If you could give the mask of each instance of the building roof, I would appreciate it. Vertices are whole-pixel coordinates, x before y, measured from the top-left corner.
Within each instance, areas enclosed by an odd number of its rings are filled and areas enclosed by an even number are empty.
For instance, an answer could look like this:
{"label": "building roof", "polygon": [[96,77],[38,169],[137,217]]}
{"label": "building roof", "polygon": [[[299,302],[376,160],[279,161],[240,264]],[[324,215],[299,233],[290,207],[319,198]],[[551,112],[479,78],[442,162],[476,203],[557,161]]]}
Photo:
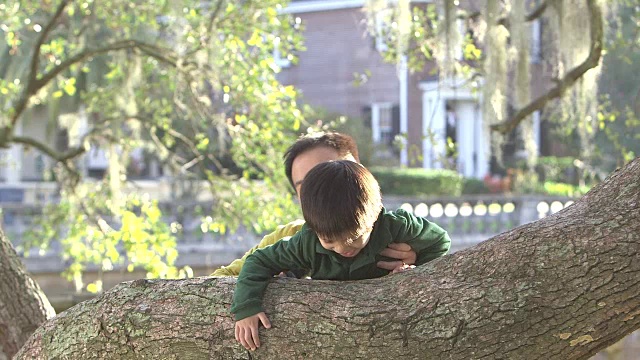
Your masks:
{"label": "building roof", "polygon": [[[359,8],[363,7],[367,0],[292,0],[287,7],[282,10],[282,13],[301,13],[316,12],[355,8]],[[429,3],[434,0],[412,0],[413,3]]]}

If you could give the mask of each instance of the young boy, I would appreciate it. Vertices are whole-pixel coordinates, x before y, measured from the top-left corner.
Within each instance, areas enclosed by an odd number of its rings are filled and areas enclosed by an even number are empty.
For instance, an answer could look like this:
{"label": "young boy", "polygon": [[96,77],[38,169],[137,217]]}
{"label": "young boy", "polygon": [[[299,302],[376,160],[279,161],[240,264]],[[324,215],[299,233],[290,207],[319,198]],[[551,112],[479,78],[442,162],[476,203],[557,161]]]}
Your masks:
{"label": "young boy", "polygon": [[[359,163],[358,147],[354,139],[350,135],[334,132],[324,132],[303,135],[299,138],[289,147],[284,156],[285,173],[299,200],[301,182],[309,171],[316,165],[322,162],[334,160],[351,160]],[[213,271],[212,276],[238,276],[247,257],[257,250],[273,244],[283,238],[291,236],[300,230],[304,222],[301,218],[279,227],[273,232],[264,236],[261,242],[245,253],[243,257],[233,261],[228,265]],[[402,243],[392,243],[382,252],[390,261],[379,261],[378,266],[385,269],[392,270],[405,264],[414,265],[416,257],[416,252],[412,251],[409,245]],[[299,275],[293,268],[290,273]]]}
{"label": "young boy", "polygon": [[437,225],[402,210],[388,212],[383,208],[379,186],[372,174],[360,164],[347,160],[323,162],[309,171],[302,183],[300,195],[301,207],[306,224],[292,237],[255,252],[247,258],[238,279],[231,310],[236,319],[235,337],[245,348],[253,350],[260,346],[258,334],[259,321],[267,328],[271,326],[262,308],[262,296],[270,278],[284,270],[293,269],[307,269],[313,279],[328,280],[355,280],[375,278],[387,275],[390,271],[376,267],[377,261],[382,259],[380,252],[393,242],[406,243],[417,253],[416,265],[420,265],[443,255],[449,250],[450,240],[447,233]]}

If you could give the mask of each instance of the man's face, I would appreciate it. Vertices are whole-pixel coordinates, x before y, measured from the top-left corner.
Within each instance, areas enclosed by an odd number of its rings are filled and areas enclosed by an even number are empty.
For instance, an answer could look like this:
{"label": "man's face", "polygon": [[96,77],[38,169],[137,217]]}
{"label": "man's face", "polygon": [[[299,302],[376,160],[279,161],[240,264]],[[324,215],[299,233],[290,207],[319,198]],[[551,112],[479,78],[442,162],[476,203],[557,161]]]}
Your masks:
{"label": "man's face", "polygon": [[323,162],[338,160],[347,160],[356,161],[354,157],[350,154],[342,158],[335,149],[327,147],[316,147],[299,154],[294,160],[292,164],[292,180],[294,184],[299,201],[299,199],[302,182],[307,173],[315,166]]}

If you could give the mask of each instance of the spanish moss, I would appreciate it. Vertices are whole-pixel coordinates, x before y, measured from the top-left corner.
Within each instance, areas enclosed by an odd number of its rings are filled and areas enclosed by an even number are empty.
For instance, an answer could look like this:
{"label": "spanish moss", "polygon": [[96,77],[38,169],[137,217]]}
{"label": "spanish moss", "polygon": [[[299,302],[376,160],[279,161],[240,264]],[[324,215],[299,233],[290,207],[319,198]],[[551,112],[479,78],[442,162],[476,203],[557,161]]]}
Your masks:
{"label": "spanish moss", "polygon": [[[515,108],[519,109],[527,105],[531,100],[530,89],[531,71],[530,63],[531,27],[526,21],[526,10],[524,1],[513,1],[511,8],[511,12],[509,16],[510,22],[510,30],[512,61],[515,71],[515,76],[513,82],[513,90],[514,96],[513,103]],[[535,139],[533,124],[531,115],[524,119],[519,128],[520,133],[523,140],[525,149],[528,155],[527,157],[528,167],[532,169],[537,160],[538,149]]]}
{"label": "spanish moss", "polygon": [[487,27],[484,44],[485,49],[484,70],[483,99],[483,131],[485,139],[491,139],[490,146],[486,145],[485,150],[488,156],[493,155],[501,162],[502,157],[502,145],[504,142],[504,135],[497,133],[491,133],[490,126],[506,120],[506,99],[508,61],[507,46],[508,30],[501,24],[499,24],[500,12],[500,4],[498,0],[487,0],[485,11],[485,16]]}

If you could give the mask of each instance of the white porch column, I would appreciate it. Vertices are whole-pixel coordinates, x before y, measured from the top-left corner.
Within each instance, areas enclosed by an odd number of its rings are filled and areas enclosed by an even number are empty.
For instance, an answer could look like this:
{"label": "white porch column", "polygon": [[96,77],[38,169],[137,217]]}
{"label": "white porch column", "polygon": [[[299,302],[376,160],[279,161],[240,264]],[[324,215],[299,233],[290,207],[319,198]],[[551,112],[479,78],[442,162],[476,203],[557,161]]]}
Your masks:
{"label": "white porch column", "polygon": [[[7,163],[5,167],[5,176],[7,184],[16,184],[21,182],[22,176],[22,162],[23,146],[20,144],[14,144],[10,146],[7,152]],[[15,125],[14,130],[14,135],[22,135],[23,129],[22,121],[18,121]]]}
{"label": "white porch column", "polygon": [[372,139],[375,145],[376,144],[380,143],[380,106],[378,103],[374,103],[371,107],[371,117]]}
{"label": "white porch column", "polygon": [[[446,113],[445,102],[452,99],[454,105],[457,119],[457,138],[459,155],[458,163],[462,165],[460,170],[463,175],[481,178],[487,173],[489,168],[488,156],[483,149],[486,141],[483,136],[480,106],[482,99],[463,85],[465,81],[459,80],[451,80],[441,82],[433,81],[420,83],[419,87],[423,92],[423,121],[422,126],[424,139],[422,143],[423,157],[423,168],[441,168],[442,166],[439,160],[444,157],[446,148]],[[432,144],[428,136],[431,131],[435,136],[436,146]]]}
{"label": "white porch column", "polygon": [[400,163],[403,167],[408,165],[407,137],[408,135],[408,89],[407,91],[408,83],[407,56],[405,55],[401,57],[399,68],[399,92],[400,124],[399,129],[400,133],[404,135],[403,140],[403,146],[400,153]]}
{"label": "white porch column", "polygon": [[477,120],[476,115],[476,103],[472,101],[458,101],[454,107],[458,122],[456,124],[457,135],[458,158],[459,172],[466,177],[476,177],[477,169],[477,157],[476,142],[479,140],[475,130]]}
{"label": "white porch column", "polygon": [[477,161],[477,167],[475,175],[476,178],[482,178],[489,173],[489,162],[488,155],[485,151],[485,143],[490,140],[485,138],[483,131],[483,121],[481,108],[480,103],[475,103],[475,121],[474,125],[475,131],[474,130],[476,140],[475,145],[475,150]]}
{"label": "white porch column", "polygon": [[[446,135],[445,103],[444,99],[440,97],[438,91],[425,91],[423,94],[423,113],[422,132],[423,138],[422,142],[423,164],[423,168],[442,168],[441,160],[445,156],[446,146],[446,142],[445,133]],[[432,142],[430,134],[435,135]]]}

